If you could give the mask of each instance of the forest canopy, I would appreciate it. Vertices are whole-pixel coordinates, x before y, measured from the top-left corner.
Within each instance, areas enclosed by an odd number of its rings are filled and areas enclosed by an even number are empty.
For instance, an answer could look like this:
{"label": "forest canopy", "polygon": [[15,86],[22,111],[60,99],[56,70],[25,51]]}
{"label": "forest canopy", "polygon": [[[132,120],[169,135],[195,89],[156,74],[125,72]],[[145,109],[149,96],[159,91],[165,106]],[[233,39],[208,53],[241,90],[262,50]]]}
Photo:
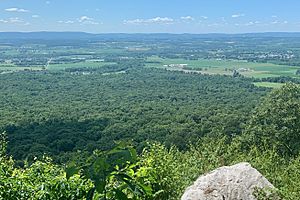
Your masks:
{"label": "forest canopy", "polygon": [[[35,199],[115,199],[119,200],[130,199],[150,199],[154,200],[165,199],[175,200],[180,198],[186,187],[192,183],[199,175],[204,174],[220,166],[233,164],[246,161],[250,163],[264,175],[277,189],[271,193],[273,198],[292,200],[300,196],[299,171],[300,164],[299,145],[295,139],[286,144],[286,138],[297,138],[300,134],[293,129],[298,127],[300,119],[295,113],[299,112],[300,105],[298,96],[300,87],[294,84],[287,84],[279,90],[275,90],[265,97],[261,105],[257,106],[246,123],[241,135],[229,136],[221,132],[217,135],[201,137],[195,144],[189,145],[185,151],[181,151],[175,146],[168,148],[164,145],[157,143],[149,143],[139,155],[133,147],[120,142],[114,149],[107,151],[96,151],[82,162],[78,160],[64,167],[53,163],[50,158],[44,157],[42,161],[35,160],[32,164],[27,164],[22,168],[15,167],[13,159],[6,154],[6,142],[5,135],[1,134],[0,147],[0,199]],[[289,130],[285,132],[278,130],[268,131],[278,123],[278,118],[284,114],[282,119],[285,123],[283,128]],[[258,127],[256,133],[259,137],[253,142],[253,137],[249,137],[249,131],[254,131],[253,127]],[[267,198],[263,191],[255,194],[258,200],[263,200]],[[266,105],[274,116],[270,119],[264,115]],[[291,154],[283,154],[283,146],[293,150]],[[277,108],[289,108],[288,112]],[[287,97],[295,97],[285,102]],[[261,124],[261,121],[269,122]]]}
{"label": "forest canopy", "polygon": [[64,162],[68,155],[79,150],[91,152],[96,149],[105,150],[110,149],[117,140],[131,140],[138,146],[139,152],[145,145],[145,141],[158,141],[170,146],[174,144],[181,150],[186,149],[190,141],[195,141],[203,136],[213,134],[220,131],[226,135],[239,135],[249,113],[266,93],[268,89],[255,87],[250,80],[243,78],[234,78],[227,76],[214,76],[173,72],[159,69],[135,68],[127,69],[126,73],[119,74],[114,72],[110,74],[100,72],[88,74],[75,74],[68,72],[51,73],[47,72],[22,72],[10,74],[0,75],[0,81],[5,84],[0,84],[0,92],[4,95],[0,99],[1,106],[0,126],[2,131],[6,131],[8,136],[8,153],[18,160],[31,159],[35,156],[41,156],[45,153],[60,161]]}

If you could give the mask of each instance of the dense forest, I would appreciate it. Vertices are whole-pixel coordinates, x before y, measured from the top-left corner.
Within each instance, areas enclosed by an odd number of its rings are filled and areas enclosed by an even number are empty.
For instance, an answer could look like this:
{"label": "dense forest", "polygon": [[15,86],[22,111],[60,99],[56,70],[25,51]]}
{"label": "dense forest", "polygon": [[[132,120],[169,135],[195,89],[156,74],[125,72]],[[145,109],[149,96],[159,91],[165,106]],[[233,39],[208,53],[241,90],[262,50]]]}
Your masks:
{"label": "dense forest", "polygon": [[201,174],[205,173],[219,166],[228,165],[243,161],[248,161],[268,178],[277,189],[271,192],[273,196],[267,198],[265,191],[258,191],[255,195],[258,199],[298,199],[300,192],[299,178],[300,157],[299,153],[300,107],[300,89],[298,85],[288,84],[279,89],[275,90],[263,98],[262,102],[250,113],[240,135],[228,136],[221,130],[214,130],[216,136],[204,136],[194,144],[189,145],[185,151],[181,151],[174,146],[170,148],[158,143],[149,143],[139,155],[130,144],[118,143],[116,147],[107,151],[96,151],[85,159],[77,160],[65,166],[53,164],[50,158],[45,157],[40,161],[35,160],[32,164],[25,163],[23,168],[16,167],[13,159],[6,154],[6,140],[5,135],[1,135],[0,168],[0,199],[104,199],[178,199],[186,187]]}
{"label": "dense forest", "polygon": [[144,146],[146,141],[160,141],[168,146],[175,144],[180,150],[185,150],[190,141],[195,141],[203,136],[213,134],[217,131],[221,131],[228,136],[240,134],[243,123],[247,120],[247,116],[269,89],[257,88],[247,79],[222,76],[215,76],[191,74],[154,69],[135,68],[127,70],[125,73],[119,74],[114,71],[108,75],[106,70],[88,74],[65,72],[54,73],[42,72],[22,72],[0,76],[1,85],[0,90],[4,97],[0,99],[1,109],[0,123],[2,131],[6,131],[8,135],[8,152],[18,160],[39,156],[45,153],[59,161],[63,162],[70,156],[67,154],[81,150],[91,152],[96,149],[106,150],[112,147],[113,141],[126,140],[133,140],[140,151]]}

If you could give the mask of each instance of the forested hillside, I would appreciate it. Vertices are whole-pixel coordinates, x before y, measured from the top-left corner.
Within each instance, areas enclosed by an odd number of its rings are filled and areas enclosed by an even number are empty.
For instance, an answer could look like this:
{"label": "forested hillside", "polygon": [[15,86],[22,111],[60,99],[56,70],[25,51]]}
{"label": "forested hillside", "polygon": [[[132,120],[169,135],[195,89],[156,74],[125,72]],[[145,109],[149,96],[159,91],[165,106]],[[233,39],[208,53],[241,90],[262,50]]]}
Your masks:
{"label": "forested hillside", "polygon": [[[168,148],[158,143],[152,143],[146,146],[141,154],[137,154],[133,147],[120,142],[114,149],[107,151],[96,151],[86,159],[82,158],[65,166],[53,164],[52,160],[44,157],[41,162],[36,160],[31,164],[26,163],[23,168],[14,167],[14,160],[6,155],[6,142],[5,135],[1,135],[0,147],[0,199],[30,199],[34,200],[51,199],[115,199],[119,200],[130,199],[150,199],[154,200],[169,199],[174,200],[179,199],[186,187],[192,183],[198,176],[218,167],[245,161],[249,162],[271,181],[277,189],[273,191],[258,191],[255,195],[259,200],[274,199],[284,199],[291,200],[298,199],[300,194],[299,175],[300,160],[299,149],[299,124],[300,102],[299,97],[300,87],[294,84],[287,84],[282,88],[271,93],[251,112],[250,117],[239,136],[229,137],[223,131],[218,132],[218,136],[207,136],[203,137],[182,152],[175,147]],[[272,192],[271,198],[267,198],[266,194]]]}
{"label": "forested hillside", "polygon": [[240,134],[242,125],[247,119],[250,112],[266,93],[266,89],[255,87],[249,79],[182,73],[156,69],[134,68],[120,74],[97,71],[90,74],[66,72],[53,73],[47,72],[22,72],[10,74],[0,75],[1,86],[0,91],[2,95],[0,99],[1,107],[0,125],[2,130],[7,132],[8,138],[8,152],[19,160],[45,154],[52,156],[55,160],[65,162],[66,154],[82,150],[90,152],[96,149],[106,150],[112,147],[115,141],[122,140],[132,140],[139,150],[143,148],[146,141],[159,141],[169,146],[174,144],[180,149],[186,149],[189,141],[195,141],[203,136],[221,132],[228,136]]}

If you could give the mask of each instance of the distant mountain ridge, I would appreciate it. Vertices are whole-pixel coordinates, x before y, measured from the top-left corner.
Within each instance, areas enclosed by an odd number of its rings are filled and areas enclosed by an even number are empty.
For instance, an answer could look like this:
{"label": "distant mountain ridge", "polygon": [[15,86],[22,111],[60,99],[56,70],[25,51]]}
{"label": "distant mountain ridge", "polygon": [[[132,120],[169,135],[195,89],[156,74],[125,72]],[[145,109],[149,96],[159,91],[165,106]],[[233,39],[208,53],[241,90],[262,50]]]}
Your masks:
{"label": "distant mountain ridge", "polygon": [[94,34],[87,33],[81,32],[0,32],[0,39],[85,39],[90,38],[94,36]]}
{"label": "distant mountain ridge", "polygon": [[277,32],[255,33],[229,34],[218,33],[198,34],[190,34],[186,33],[182,34],[160,33],[107,33],[97,34],[81,32],[0,32],[0,40],[21,40],[25,39],[30,40],[34,39],[49,40],[67,40],[65,39],[73,40],[84,39],[82,40],[105,39],[161,39],[184,38],[225,38],[246,37],[300,37],[300,32]]}

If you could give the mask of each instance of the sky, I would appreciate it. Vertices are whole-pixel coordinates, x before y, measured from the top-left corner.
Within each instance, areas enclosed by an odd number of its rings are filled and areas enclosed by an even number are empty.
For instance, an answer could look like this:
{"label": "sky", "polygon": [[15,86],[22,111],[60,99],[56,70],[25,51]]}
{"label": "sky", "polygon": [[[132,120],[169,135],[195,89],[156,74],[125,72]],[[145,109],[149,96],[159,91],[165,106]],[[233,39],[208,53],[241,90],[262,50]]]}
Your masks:
{"label": "sky", "polygon": [[27,32],[38,31],[75,31],[95,33],[239,33],[262,32],[300,32],[300,0],[0,0],[0,32],[17,31]]}

